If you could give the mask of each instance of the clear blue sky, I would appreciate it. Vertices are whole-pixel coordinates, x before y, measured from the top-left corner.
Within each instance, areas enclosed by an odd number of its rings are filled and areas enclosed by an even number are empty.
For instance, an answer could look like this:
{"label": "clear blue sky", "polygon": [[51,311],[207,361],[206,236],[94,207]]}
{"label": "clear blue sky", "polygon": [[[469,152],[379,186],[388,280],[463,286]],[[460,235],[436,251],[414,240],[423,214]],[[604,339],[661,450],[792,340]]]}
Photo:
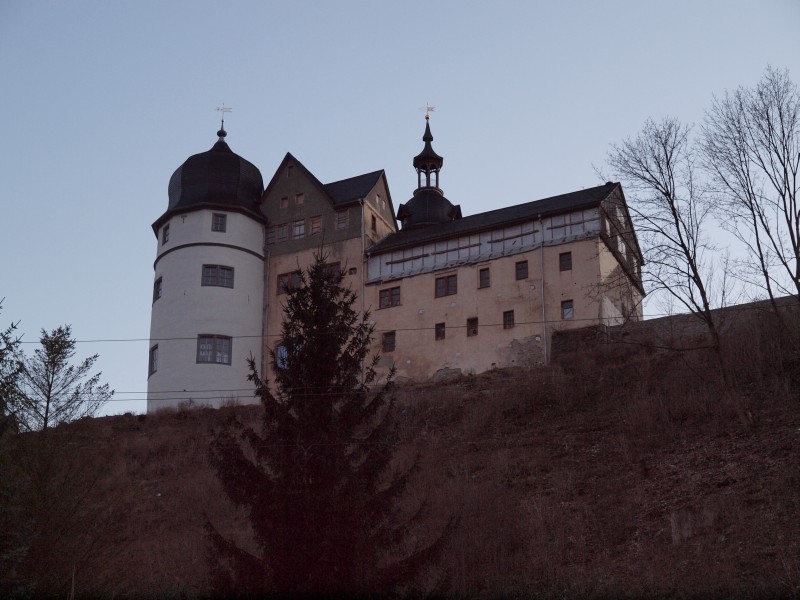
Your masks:
{"label": "clear blue sky", "polygon": [[800,4],[797,0],[749,1],[583,1],[579,2],[367,1],[72,1],[0,0],[0,108],[4,141],[0,150],[0,199],[2,206],[0,249],[6,269],[0,288],[0,327],[18,319],[25,341],[37,341],[40,329],[72,324],[81,355],[100,353],[99,367],[118,395],[103,412],[144,411],[155,237],[149,225],[166,210],[168,177],[190,155],[211,148],[219,122],[215,108],[223,102],[234,109],[225,121],[232,149],[258,166],[267,182],[288,150],[324,182],[385,168],[395,206],[409,199],[416,182],[410,160],[422,148],[425,103],[437,106],[431,122],[435,150],[446,158],[440,181],[447,197],[467,215],[597,185],[594,166],[603,167],[609,144],[636,133],[647,117],[675,116],[688,123],[700,123],[713,94],[758,81],[768,65],[786,69],[800,82]]}

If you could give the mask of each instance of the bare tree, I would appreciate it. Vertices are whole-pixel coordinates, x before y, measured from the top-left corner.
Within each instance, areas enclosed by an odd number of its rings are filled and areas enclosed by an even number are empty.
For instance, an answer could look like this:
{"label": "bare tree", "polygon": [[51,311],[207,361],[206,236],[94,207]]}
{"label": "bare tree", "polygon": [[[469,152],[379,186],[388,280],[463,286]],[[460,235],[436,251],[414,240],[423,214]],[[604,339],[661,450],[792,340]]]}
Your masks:
{"label": "bare tree", "polygon": [[741,87],[714,100],[711,109],[706,113],[701,146],[705,166],[711,175],[717,189],[715,205],[723,225],[746,246],[749,254],[740,275],[751,285],[756,285],[765,291],[775,307],[775,294],[797,294],[800,302],[800,205],[798,201],[798,169],[800,165],[800,93],[785,71],[768,68],[766,73],[754,88]]}
{"label": "bare tree", "polygon": [[694,156],[689,143],[689,128],[675,119],[667,118],[659,122],[648,120],[637,137],[613,145],[608,157],[609,163],[628,191],[629,210],[642,244],[645,266],[643,273],[644,283],[654,292],[664,292],[707,325],[715,349],[719,352],[720,342],[719,333],[712,314],[712,298],[709,284],[713,273],[711,252],[716,249],[707,240],[706,228],[711,208],[696,174]]}
{"label": "bare tree", "polygon": [[114,395],[107,384],[99,385],[101,373],[89,375],[98,357],[96,354],[85,359],[76,365],[69,364],[75,353],[75,341],[71,336],[71,326],[62,326],[50,332],[42,330],[40,339],[41,347],[35,350],[33,357],[23,357],[20,362],[21,369],[14,393],[11,398],[10,409],[16,417],[21,428],[28,430],[44,430],[81,417],[94,415],[101,406]]}

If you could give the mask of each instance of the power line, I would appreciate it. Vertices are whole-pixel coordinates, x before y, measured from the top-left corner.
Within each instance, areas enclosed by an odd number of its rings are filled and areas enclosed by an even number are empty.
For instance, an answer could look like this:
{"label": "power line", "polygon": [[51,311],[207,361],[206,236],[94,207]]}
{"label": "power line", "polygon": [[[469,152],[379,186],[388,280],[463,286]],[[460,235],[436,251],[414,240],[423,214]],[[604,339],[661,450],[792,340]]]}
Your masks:
{"label": "power line", "polygon": [[[196,341],[198,336],[180,336],[178,337],[146,338],[106,338],[75,340],[75,343],[125,343],[175,341]],[[515,326],[526,325],[540,325],[545,324],[587,322],[604,324],[598,321],[617,319],[612,317],[601,319],[595,317],[587,317],[585,318],[557,319],[547,321],[541,320],[515,321]],[[772,308],[761,306],[744,305],[719,308],[713,311],[754,311],[766,313],[772,313]],[[697,317],[692,313],[651,313],[648,319],[632,322],[645,324],[658,318],[666,317],[685,318]],[[374,333],[383,333],[391,331],[435,331],[435,325],[428,327],[409,327],[390,329],[375,329]],[[233,339],[280,338],[281,333],[274,334],[255,334],[228,336]],[[491,323],[479,323],[477,327],[503,327],[503,322],[493,322]],[[461,325],[447,325],[447,329],[467,329],[467,324]],[[39,344],[39,341],[18,340],[23,344]],[[614,328],[618,325],[608,325]]]}

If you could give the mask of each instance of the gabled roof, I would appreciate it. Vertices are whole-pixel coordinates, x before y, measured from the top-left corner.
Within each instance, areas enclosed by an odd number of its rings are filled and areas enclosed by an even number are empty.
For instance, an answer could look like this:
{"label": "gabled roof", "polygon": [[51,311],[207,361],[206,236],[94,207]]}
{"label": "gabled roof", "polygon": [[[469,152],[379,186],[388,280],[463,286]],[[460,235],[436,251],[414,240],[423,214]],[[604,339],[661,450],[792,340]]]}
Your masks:
{"label": "gabled roof", "polygon": [[287,152],[282,161],[276,170],[268,185],[266,187],[262,196],[262,201],[269,195],[278,180],[280,174],[287,163],[291,162],[297,166],[320,190],[323,194],[327,195],[323,184],[296,158],[289,152]]}
{"label": "gabled roof", "polygon": [[478,214],[445,223],[416,229],[404,230],[391,234],[368,250],[368,254],[373,255],[415,245],[454,237],[538,218],[597,206],[618,188],[620,184],[608,182],[604,185]]}
{"label": "gabled roof", "polygon": [[300,161],[288,151],[284,158],[264,191],[263,198],[268,196],[276,182],[285,165],[290,162],[297,166],[309,180],[317,186],[323,194],[329,198],[333,206],[340,207],[356,202],[362,198],[366,197],[384,174],[383,170],[376,171],[369,173],[325,184],[321,183]]}
{"label": "gabled roof", "polygon": [[340,206],[357,201],[367,196],[377,183],[384,173],[383,169],[373,172],[322,185],[324,189],[333,202],[334,206]]}

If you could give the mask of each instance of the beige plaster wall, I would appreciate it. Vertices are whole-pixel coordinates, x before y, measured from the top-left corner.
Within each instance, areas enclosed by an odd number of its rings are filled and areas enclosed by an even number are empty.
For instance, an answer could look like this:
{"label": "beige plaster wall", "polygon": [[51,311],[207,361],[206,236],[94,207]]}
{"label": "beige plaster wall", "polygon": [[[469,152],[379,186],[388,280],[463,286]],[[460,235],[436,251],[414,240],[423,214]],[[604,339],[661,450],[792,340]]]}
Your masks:
{"label": "beige plaster wall", "polygon": [[[599,276],[597,238],[544,247],[545,312],[542,311],[542,254],[539,248],[526,252],[462,266],[452,269],[445,269],[366,286],[366,294],[376,328],[375,350],[381,351],[383,333],[395,331],[396,350],[384,354],[381,363],[383,370],[395,363],[400,378],[426,380],[441,370],[457,369],[464,373],[481,372],[492,368],[544,363],[547,340],[556,329],[576,328],[597,321],[601,311],[598,301],[588,293],[598,288]],[[435,279],[457,274],[457,294],[435,298]],[[401,288],[400,305],[381,309],[378,304],[380,291],[394,287]],[[572,252],[572,271],[559,271],[559,255],[563,252]],[[565,300],[573,300],[573,318],[562,320],[561,303]],[[516,280],[516,262],[528,261],[528,278]],[[479,271],[489,267],[491,286],[479,289]],[[478,317],[478,335],[467,336],[467,319]],[[503,312],[514,310],[514,328],[503,328]],[[435,340],[435,323],[445,323],[445,340]]]}

